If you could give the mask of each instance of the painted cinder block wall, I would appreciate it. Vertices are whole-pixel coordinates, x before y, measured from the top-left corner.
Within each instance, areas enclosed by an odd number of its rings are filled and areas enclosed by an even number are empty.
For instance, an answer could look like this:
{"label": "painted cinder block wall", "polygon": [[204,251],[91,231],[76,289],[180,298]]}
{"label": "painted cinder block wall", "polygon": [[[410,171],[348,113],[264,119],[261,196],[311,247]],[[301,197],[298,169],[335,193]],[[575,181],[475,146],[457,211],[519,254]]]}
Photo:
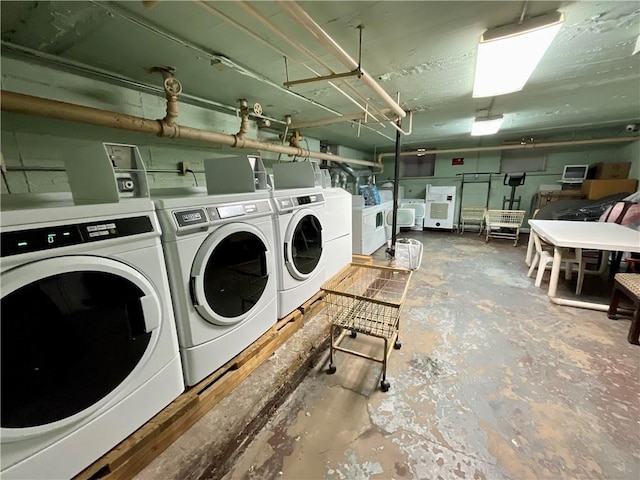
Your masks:
{"label": "painted cinder block wall", "polygon": [[[629,178],[640,178],[640,141],[613,144],[582,145],[558,147],[546,150],[546,167],[544,171],[527,173],[525,184],[516,189],[515,197],[521,197],[521,209],[529,211],[533,197],[541,185],[558,185],[565,165],[574,164],[580,165],[597,163],[632,162]],[[441,186],[449,185],[456,186],[459,194],[461,183],[460,173],[472,174],[464,176],[468,180],[473,180],[475,172],[500,172],[501,151],[487,151],[475,153],[457,154],[453,153],[436,155],[434,177],[401,178],[400,185],[404,186],[405,198],[425,199],[426,184]],[[489,208],[501,210],[504,197],[510,197],[511,187],[503,185],[504,173],[492,176],[489,200]],[[465,183],[463,191],[463,206],[485,206],[487,183]],[[382,174],[378,176],[378,183],[393,177],[393,159],[386,158],[384,162],[385,166]],[[464,165],[452,166],[452,158],[464,157]],[[456,209],[456,224],[461,199],[458,194]],[[478,180],[488,179],[488,175],[478,175]]]}
{"label": "painted cinder block wall", "polygon": [[[238,155],[250,151],[180,139],[171,139],[95,126],[2,112],[1,132],[2,153],[7,166],[64,167],[64,158],[72,153],[80,141],[93,140],[137,145],[148,169],[176,169],[178,162],[187,161],[195,171],[203,171],[203,159],[217,156]],[[162,118],[165,114],[166,103],[163,96],[150,94],[32,63],[3,56],[0,60],[2,69],[2,89],[149,118]],[[640,178],[640,142],[564,147],[547,150],[546,171],[529,173],[525,184],[517,189],[516,195],[522,198],[521,208],[528,210],[532,196],[538,191],[539,185],[557,183],[566,164],[627,161],[632,163],[630,178]],[[407,198],[424,198],[426,184],[460,186],[460,173],[499,172],[500,151],[460,154],[440,154],[436,156],[435,176],[401,180]],[[7,171],[6,176],[11,193],[69,191],[65,172],[31,171],[27,172]],[[231,134],[239,131],[240,119],[236,116],[180,102],[179,124]],[[173,173],[149,173],[149,183],[152,188],[193,186],[196,181],[192,175],[183,176]],[[503,196],[509,196],[510,188],[502,185],[502,175],[493,179],[489,204],[490,208],[501,208]],[[466,184],[463,204],[484,203],[484,185]],[[259,129],[251,121],[249,137],[278,143],[278,133]],[[374,160],[376,152],[363,152],[341,146],[340,154],[351,158]],[[378,184],[393,176],[393,158],[385,158],[383,173],[376,175]],[[279,158],[276,153],[262,152],[267,170]],[[320,139],[306,138],[309,149],[320,150]],[[464,166],[451,166],[451,158],[464,156]],[[196,174],[198,185],[204,185],[204,174]],[[290,161],[291,157],[282,154],[281,161]],[[2,192],[8,193],[7,186],[3,181]]]}
{"label": "painted cinder block wall", "polygon": [[[162,138],[145,134],[84,124],[2,112],[1,145],[6,166],[64,168],[64,157],[74,154],[75,147],[86,140],[137,145],[148,169],[177,169],[178,162],[189,162],[193,171],[204,171],[203,159],[219,156],[241,155],[255,152],[191,140]],[[2,89],[152,119],[164,118],[166,106],[164,96],[147,93],[20,60],[2,57]],[[69,191],[66,173],[62,171],[10,171],[6,173],[8,187],[2,182],[2,193],[36,193]],[[237,133],[241,125],[238,116],[180,102],[178,124],[229,134]],[[183,176],[176,173],[148,173],[150,188],[194,186],[196,181],[202,187],[205,183],[204,173]],[[248,137],[276,143],[280,142],[277,132],[258,130],[255,123],[251,121]],[[372,154],[351,149],[344,149],[351,158],[370,160]],[[278,153],[263,152],[262,156],[268,171],[278,158]],[[320,151],[320,139],[306,138],[303,146],[315,151]],[[292,161],[292,157],[282,155],[280,161]],[[101,157],[93,161],[105,161]]]}

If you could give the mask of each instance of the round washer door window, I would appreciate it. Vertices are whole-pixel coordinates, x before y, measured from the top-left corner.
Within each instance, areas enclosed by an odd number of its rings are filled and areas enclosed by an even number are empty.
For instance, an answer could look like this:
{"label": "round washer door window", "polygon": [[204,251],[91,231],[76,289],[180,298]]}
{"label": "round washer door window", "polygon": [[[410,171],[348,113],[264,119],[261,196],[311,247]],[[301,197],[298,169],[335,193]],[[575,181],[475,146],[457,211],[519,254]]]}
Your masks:
{"label": "round washer door window", "polygon": [[2,399],[0,417],[4,441],[20,438],[37,435],[83,418],[103,405],[148,354],[152,341],[152,333],[159,325],[161,312],[159,300],[153,286],[139,272],[125,264],[105,258],[86,256],[67,256],[37,261],[3,273],[0,323]]}
{"label": "round washer door window", "polygon": [[237,223],[226,225],[213,232],[203,243],[196,255],[192,269],[192,290],[195,308],[204,319],[215,324],[225,326],[242,322],[260,304],[269,281],[269,275],[273,268],[269,248],[269,244],[264,234],[257,228],[250,224]]}
{"label": "round washer door window", "polygon": [[322,224],[318,215],[312,210],[302,210],[295,213],[289,222],[285,236],[284,243],[284,258],[287,269],[293,277],[299,280],[304,280],[310,276],[315,270],[321,259],[323,248]]}

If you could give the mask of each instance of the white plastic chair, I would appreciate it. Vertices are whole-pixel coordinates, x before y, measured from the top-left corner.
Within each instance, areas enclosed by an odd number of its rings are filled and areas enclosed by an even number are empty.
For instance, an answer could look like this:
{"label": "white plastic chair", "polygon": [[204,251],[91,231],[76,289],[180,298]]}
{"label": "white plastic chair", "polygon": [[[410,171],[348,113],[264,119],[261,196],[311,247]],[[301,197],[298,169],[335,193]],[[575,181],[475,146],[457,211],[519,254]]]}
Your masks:
{"label": "white plastic chair", "polygon": [[[533,237],[535,249],[535,254],[528,272],[527,276],[531,277],[537,266],[538,269],[535,282],[535,287],[540,287],[545,270],[548,265],[552,264],[553,260],[553,252],[542,248],[542,244],[538,235],[532,230],[530,233]],[[581,293],[585,270],[585,264],[582,259],[582,254],[581,249],[574,249],[573,254],[569,250],[563,249],[562,261],[565,263],[565,278],[571,281],[572,264],[578,264],[578,275],[575,293],[578,295]]]}

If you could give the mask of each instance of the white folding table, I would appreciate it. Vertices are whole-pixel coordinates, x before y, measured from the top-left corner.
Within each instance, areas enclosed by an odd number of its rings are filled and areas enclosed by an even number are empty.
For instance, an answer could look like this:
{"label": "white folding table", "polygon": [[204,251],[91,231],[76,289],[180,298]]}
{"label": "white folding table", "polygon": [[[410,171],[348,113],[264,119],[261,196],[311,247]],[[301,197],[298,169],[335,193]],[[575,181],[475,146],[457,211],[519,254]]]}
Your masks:
{"label": "white folding table", "polygon": [[[530,219],[529,223],[530,227],[538,236],[554,246],[554,258],[552,266],[548,294],[552,302],[558,304],[604,311],[608,311],[608,305],[561,298],[557,297],[557,287],[562,259],[562,248],[586,249],[640,253],[640,231],[635,230],[615,223],[601,222],[589,222],[550,220],[540,220]],[[529,260],[529,251],[527,255]]]}

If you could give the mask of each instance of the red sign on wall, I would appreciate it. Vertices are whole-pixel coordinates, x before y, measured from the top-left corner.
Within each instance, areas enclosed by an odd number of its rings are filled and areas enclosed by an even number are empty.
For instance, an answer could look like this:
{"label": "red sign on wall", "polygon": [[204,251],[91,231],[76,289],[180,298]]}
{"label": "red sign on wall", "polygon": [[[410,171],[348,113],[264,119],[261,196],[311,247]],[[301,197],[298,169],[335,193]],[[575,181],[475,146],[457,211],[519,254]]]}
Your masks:
{"label": "red sign on wall", "polygon": [[463,165],[464,163],[464,158],[452,158],[452,165],[456,166],[457,165]]}

